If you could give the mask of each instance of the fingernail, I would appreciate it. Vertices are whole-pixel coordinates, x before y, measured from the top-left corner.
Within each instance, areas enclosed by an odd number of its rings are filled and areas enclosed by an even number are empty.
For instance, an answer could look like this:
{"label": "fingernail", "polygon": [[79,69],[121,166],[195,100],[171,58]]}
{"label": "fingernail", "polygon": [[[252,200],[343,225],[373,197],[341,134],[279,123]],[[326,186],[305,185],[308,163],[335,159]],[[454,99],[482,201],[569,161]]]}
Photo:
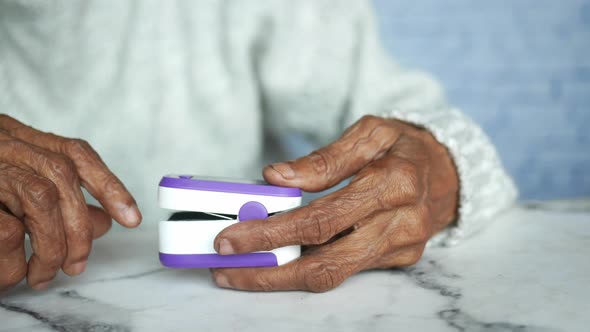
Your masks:
{"label": "fingernail", "polygon": [[220,273],[217,273],[215,277],[215,282],[219,287],[224,288],[231,288],[231,287],[228,280],[226,276]]}
{"label": "fingernail", "polygon": [[67,269],[67,271],[69,275],[78,275],[85,271],[87,265],[87,261],[83,261],[70,265]]}
{"label": "fingernail", "polygon": [[219,254],[223,255],[227,255],[234,254],[235,252],[229,240],[225,239],[221,239],[219,242]]}
{"label": "fingernail", "polygon": [[139,224],[141,220],[141,215],[136,205],[134,205],[126,207],[123,213],[126,221],[129,225],[134,226]]}
{"label": "fingernail", "polygon": [[49,281],[45,281],[47,282],[42,282],[32,286],[31,287],[36,290],[44,290],[48,288],[50,283]]}
{"label": "fingernail", "polygon": [[295,173],[294,171],[288,163],[276,163],[269,166],[271,167],[271,168],[280,174],[283,178],[287,180],[294,179],[295,177]]}

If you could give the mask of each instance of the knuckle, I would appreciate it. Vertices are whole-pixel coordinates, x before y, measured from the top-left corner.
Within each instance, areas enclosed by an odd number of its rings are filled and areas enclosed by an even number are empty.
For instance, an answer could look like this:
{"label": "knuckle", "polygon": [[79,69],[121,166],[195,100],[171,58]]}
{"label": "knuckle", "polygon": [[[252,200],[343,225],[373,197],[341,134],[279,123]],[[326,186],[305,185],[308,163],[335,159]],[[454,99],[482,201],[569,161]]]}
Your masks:
{"label": "knuckle", "polygon": [[420,178],[420,174],[418,166],[410,162],[398,162],[394,169],[393,173],[388,177],[388,181],[385,181],[385,184],[390,187],[389,191],[393,193],[396,197],[404,199],[406,201],[415,201],[419,199],[422,191],[422,184]]}
{"label": "knuckle", "polygon": [[430,237],[432,232],[429,219],[427,214],[422,212],[422,209],[417,209],[407,214],[405,218],[405,222],[401,228],[404,236],[406,238],[412,243],[423,243],[427,242]]}
{"label": "knuckle", "polygon": [[66,257],[67,251],[65,244],[61,243],[54,243],[52,247],[45,248],[43,252],[39,253],[39,261],[45,266],[55,270],[60,268]]}
{"label": "knuckle", "polygon": [[407,161],[396,159],[397,160],[379,162],[375,163],[370,169],[362,170],[358,175],[362,175],[357,181],[363,186],[370,189],[374,196],[378,209],[385,210],[390,210],[398,206],[419,201],[423,192],[423,186],[420,171],[417,165]]}
{"label": "knuckle", "polygon": [[320,175],[324,175],[328,174],[332,168],[331,166],[334,162],[333,160],[326,152],[318,150],[313,152],[309,155],[309,160],[314,172]]}
{"label": "knuckle", "polygon": [[310,206],[310,211],[314,211],[311,214],[310,212],[302,223],[297,223],[296,230],[299,239],[302,239],[307,244],[317,245],[325,243],[331,238],[334,233],[331,221],[332,213],[329,213],[325,207],[315,207],[313,203]]}
{"label": "knuckle", "polygon": [[1,220],[6,218],[0,218],[0,242],[10,251],[15,249],[20,246],[24,245],[24,240],[25,230],[23,225],[19,221],[15,219],[5,220]]}
{"label": "knuckle", "polygon": [[402,254],[398,257],[400,266],[408,266],[415,265],[421,258],[423,254],[424,248],[421,248],[417,249],[411,250]]}
{"label": "knuckle", "polygon": [[118,193],[120,190],[120,183],[116,177],[112,176],[107,176],[103,183],[104,183],[104,188],[105,192],[110,193]]}
{"label": "knuckle", "polygon": [[10,288],[17,285],[21,281],[25,278],[27,272],[26,265],[20,264],[7,271],[0,276],[0,290]]}
{"label": "knuckle", "polygon": [[57,204],[59,199],[58,190],[55,184],[49,180],[39,177],[31,177],[24,183],[24,193],[27,202],[32,204],[34,208],[46,211],[53,209]]}
{"label": "knuckle", "polygon": [[68,252],[68,258],[67,256],[68,261],[75,262],[79,262],[87,260],[90,254],[90,246],[85,245],[78,248],[72,253]]}
{"label": "knuckle", "polygon": [[64,156],[59,155],[61,156],[57,157],[52,167],[55,172],[55,174],[59,176],[63,179],[71,183],[77,176],[76,168],[72,160]]}
{"label": "knuckle", "polygon": [[99,191],[97,194],[98,197],[104,199],[115,197],[122,203],[127,206],[135,205],[135,202],[132,196],[128,194],[124,186],[117,177],[111,174],[107,174],[101,182],[103,184],[99,187]]}
{"label": "knuckle", "polygon": [[360,124],[362,125],[370,128],[378,125],[382,123],[384,119],[380,117],[373,115],[364,115],[359,121]]}
{"label": "knuckle", "polygon": [[94,151],[90,144],[86,141],[81,139],[69,139],[66,144],[66,152],[72,159],[77,160],[87,159]]}
{"label": "knuckle", "polygon": [[263,227],[263,228],[259,230],[261,244],[264,249],[272,249],[277,247],[276,244],[277,244],[276,237],[276,233],[269,229],[270,228]]}
{"label": "knuckle", "polygon": [[255,288],[262,291],[267,292],[271,291],[275,288],[273,286],[266,278],[262,277],[256,277],[254,283],[255,281]]}
{"label": "knuckle", "polygon": [[68,246],[67,255],[68,261],[78,262],[87,259],[91,251],[92,243],[92,230],[87,227],[82,227],[84,228],[77,229],[75,235],[75,239],[68,241]]}
{"label": "knuckle", "polygon": [[405,191],[412,192],[417,192],[420,184],[419,177],[419,172],[418,168],[415,164],[408,162],[400,163],[397,169],[397,173],[396,180]]}
{"label": "knuckle", "polygon": [[361,170],[351,183],[355,185],[358,189],[358,191],[363,193],[363,197],[369,197],[370,201],[375,203],[375,209],[383,211],[390,210],[399,204],[397,197],[398,195],[396,187],[396,183],[392,175],[392,171],[381,163],[375,163],[372,167]]}
{"label": "knuckle", "polygon": [[333,289],[342,283],[344,280],[340,267],[335,262],[322,260],[310,264],[304,275],[303,279],[305,288],[310,291],[316,293],[322,293]]}
{"label": "knuckle", "polygon": [[49,174],[54,178],[62,180],[68,183],[73,183],[77,177],[76,169],[74,163],[68,158],[61,155],[57,155],[50,159],[49,166]]}

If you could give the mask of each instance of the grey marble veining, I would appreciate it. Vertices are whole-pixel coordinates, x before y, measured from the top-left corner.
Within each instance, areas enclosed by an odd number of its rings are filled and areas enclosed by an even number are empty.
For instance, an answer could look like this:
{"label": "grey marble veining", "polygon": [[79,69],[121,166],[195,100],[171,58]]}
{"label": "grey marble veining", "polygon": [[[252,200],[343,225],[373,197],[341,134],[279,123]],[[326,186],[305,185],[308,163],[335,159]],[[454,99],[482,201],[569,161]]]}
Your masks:
{"label": "grey marble veining", "polygon": [[458,331],[557,331],[555,329],[523,324],[516,324],[504,321],[497,321],[491,322],[479,320],[464,311],[461,306],[460,300],[462,295],[462,291],[460,287],[449,286],[445,282],[446,279],[461,279],[460,275],[453,273],[446,273],[443,268],[435,260],[424,260],[414,267],[406,269],[409,276],[418,286],[438,292],[438,294],[448,299],[448,304],[442,309],[437,312],[437,316],[446,322],[448,326]]}
{"label": "grey marble veining", "polygon": [[[0,308],[10,312],[27,315],[39,322],[42,326],[57,331],[105,331],[120,332],[131,331],[131,327],[127,324],[124,313],[115,306],[90,299],[80,295],[74,290],[63,290],[42,298],[38,299],[45,302],[45,306],[38,303],[31,303],[23,304],[0,301]],[[75,311],[70,313],[65,309],[68,307],[76,307]],[[55,307],[59,307],[60,312],[55,311]],[[50,303],[51,307],[46,306]]]}
{"label": "grey marble veining", "polygon": [[454,248],[430,249],[418,264],[410,268],[364,272],[352,277],[334,291],[317,295],[302,292],[260,293],[241,292],[219,289],[214,286],[207,270],[178,270],[162,268],[157,261],[157,234],[154,225],[146,225],[137,231],[115,231],[96,243],[87,272],[79,277],[71,278],[61,275],[47,292],[35,292],[22,285],[0,296],[0,331],[182,331],[205,330],[240,331],[441,331],[588,331],[590,324],[585,308],[590,297],[590,289],[587,285],[590,274],[590,213],[554,211],[537,206],[536,209],[516,208],[500,217],[484,232]]}

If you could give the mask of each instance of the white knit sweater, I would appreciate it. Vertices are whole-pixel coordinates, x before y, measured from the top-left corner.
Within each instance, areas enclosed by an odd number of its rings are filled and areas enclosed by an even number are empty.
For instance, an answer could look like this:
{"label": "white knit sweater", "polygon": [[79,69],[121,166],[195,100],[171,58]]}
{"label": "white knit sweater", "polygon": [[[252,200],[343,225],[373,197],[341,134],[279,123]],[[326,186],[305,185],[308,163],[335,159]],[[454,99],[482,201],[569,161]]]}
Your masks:
{"label": "white knit sweater", "polygon": [[321,145],[335,139],[342,130],[364,114],[374,114],[408,121],[428,128],[451,152],[460,174],[461,188],[460,217],[458,223],[437,237],[437,242],[449,244],[478,230],[516,199],[515,187],[505,173],[494,149],[480,128],[460,112],[448,106],[438,85],[426,74],[401,68],[392,62],[379,44],[373,14],[366,1],[274,0],[181,1],[165,0],[124,1],[118,0],[82,1],[0,0],[0,110],[42,130],[88,140],[137,198],[148,224],[161,217],[155,201],[157,181],[165,173],[187,173],[239,177],[259,177],[264,151],[269,149],[271,137],[293,131],[303,132]]}

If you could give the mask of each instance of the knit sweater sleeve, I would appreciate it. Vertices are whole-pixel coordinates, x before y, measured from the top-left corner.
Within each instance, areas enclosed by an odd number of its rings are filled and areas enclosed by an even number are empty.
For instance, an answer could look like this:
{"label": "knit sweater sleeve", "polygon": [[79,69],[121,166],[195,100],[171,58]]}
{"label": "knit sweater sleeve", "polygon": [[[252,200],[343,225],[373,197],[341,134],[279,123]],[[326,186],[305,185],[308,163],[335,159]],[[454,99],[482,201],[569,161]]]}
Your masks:
{"label": "knit sweater sleeve", "polygon": [[[448,104],[438,83],[425,73],[404,68],[393,62],[381,46],[375,27],[376,20],[368,1],[332,2],[330,6],[322,7],[327,1],[316,1],[314,6],[305,10],[306,25],[314,27],[316,32],[305,37],[315,40],[310,45],[311,51],[299,52],[307,66],[277,86],[268,84],[264,90],[265,101],[270,108],[269,126],[275,129],[292,129],[304,132],[324,143],[364,115],[371,114],[403,121],[428,129],[440,143],[446,146],[456,165],[460,181],[460,199],[458,220],[454,224],[435,236],[428,244],[451,245],[479,231],[494,219],[495,215],[510,206],[516,198],[517,190],[503,168],[495,149],[482,129],[458,109]],[[290,17],[297,17],[297,11],[292,9]],[[288,45],[281,45],[288,50]]]}

